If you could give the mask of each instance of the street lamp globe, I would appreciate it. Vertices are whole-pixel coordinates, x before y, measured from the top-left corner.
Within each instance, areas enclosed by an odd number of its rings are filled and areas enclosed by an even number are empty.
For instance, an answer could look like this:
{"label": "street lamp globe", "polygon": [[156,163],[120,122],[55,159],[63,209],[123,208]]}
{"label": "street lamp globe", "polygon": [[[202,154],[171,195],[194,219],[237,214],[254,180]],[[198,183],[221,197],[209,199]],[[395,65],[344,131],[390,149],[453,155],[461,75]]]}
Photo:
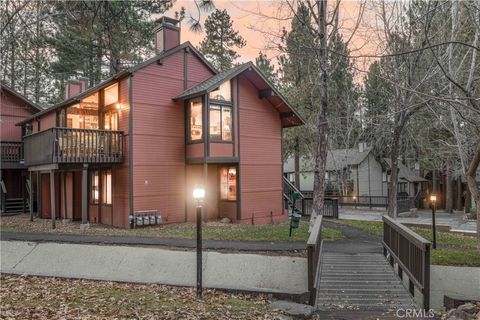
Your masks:
{"label": "street lamp globe", "polygon": [[202,201],[205,197],[205,189],[200,187],[198,187],[193,190],[193,198],[198,201]]}
{"label": "street lamp globe", "polygon": [[435,194],[431,194],[430,199],[431,202],[436,202],[437,198],[436,200],[436,195]]}

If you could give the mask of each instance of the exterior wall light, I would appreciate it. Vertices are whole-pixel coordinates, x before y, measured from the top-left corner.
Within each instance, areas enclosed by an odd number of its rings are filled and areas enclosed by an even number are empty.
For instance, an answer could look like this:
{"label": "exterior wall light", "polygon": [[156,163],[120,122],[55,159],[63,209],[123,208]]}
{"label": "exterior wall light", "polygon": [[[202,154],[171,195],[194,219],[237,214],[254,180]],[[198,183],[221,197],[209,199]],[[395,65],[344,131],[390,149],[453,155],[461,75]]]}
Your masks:
{"label": "exterior wall light", "polygon": [[123,105],[121,103],[117,103],[116,105],[116,109],[118,110],[122,110],[123,109]]}

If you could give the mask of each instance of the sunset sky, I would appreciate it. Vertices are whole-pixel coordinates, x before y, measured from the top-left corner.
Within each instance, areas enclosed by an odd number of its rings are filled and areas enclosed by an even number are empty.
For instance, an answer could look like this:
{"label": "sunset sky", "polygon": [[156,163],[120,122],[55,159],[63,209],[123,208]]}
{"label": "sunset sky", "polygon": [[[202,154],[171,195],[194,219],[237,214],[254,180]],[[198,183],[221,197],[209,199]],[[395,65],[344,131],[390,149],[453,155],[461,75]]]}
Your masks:
{"label": "sunset sky", "polygon": [[[240,61],[252,61],[257,57],[260,50],[273,59],[279,52],[274,49],[280,40],[279,36],[283,27],[289,29],[292,15],[285,4],[280,1],[242,0],[231,1],[221,0],[214,0],[215,7],[219,9],[226,9],[232,18],[234,27],[245,39],[247,43],[245,47],[237,50],[241,56]],[[363,16],[362,22],[350,44],[350,48],[356,54],[375,51],[375,44],[374,37],[368,33],[368,26],[373,20],[373,14],[367,9]],[[357,18],[360,1],[350,0],[343,0],[340,12],[340,19],[341,31],[345,38],[349,38]],[[182,23],[181,42],[190,41],[196,46],[205,37],[205,32],[195,33],[189,30],[189,25],[186,18]],[[197,11],[193,0],[177,0],[173,8],[165,14],[174,17],[176,11],[185,6],[187,14],[197,15]],[[364,69],[369,61],[356,62],[360,70]],[[202,23],[208,14],[202,12]]]}

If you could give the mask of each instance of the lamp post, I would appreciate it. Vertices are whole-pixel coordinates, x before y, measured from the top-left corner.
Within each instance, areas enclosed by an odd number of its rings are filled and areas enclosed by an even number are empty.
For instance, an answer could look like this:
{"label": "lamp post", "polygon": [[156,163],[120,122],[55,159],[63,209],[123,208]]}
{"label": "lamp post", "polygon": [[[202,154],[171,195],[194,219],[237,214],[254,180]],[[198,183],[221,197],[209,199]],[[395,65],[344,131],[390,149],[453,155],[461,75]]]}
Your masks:
{"label": "lamp post", "polygon": [[202,207],[203,201],[205,197],[205,189],[201,188],[202,187],[198,187],[193,190],[193,197],[196,202],[196,218],[197,236],[196,253],[197,261],[196,265],[197,273],[197,280],[196,284],[197,298],[202,298]]}
{"label": "lamp post", "polygon": [[435,194],[431,194],[430,198],[432,209],[432,248],[435,249],[436,249],[436,231],[435,218],[436,200],[436,196]]}

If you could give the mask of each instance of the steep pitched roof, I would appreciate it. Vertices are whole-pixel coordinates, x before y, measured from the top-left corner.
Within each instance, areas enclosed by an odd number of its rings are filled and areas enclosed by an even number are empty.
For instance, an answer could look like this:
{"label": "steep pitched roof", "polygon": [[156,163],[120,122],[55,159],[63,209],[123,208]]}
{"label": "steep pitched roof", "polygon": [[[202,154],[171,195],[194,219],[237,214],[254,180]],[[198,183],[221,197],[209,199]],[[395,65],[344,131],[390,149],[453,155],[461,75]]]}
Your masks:
{"label": "steep pitched roof", "polygon": [[[412,170],[401,163],[399,163],[399,179],[401,179],[405,180],[409,182],[424,182],[428,181],[428,180],[421,177],[416,173]],[[391,167],[391,159],[387,158],[382,159],[390,169]]]}
{"label": "steep pitched roof", "polygon": [[45,109],[41,107],[41,106],[31,101],[24,96],[19,93],[3,83],[0,83],[0,88],[8,92],[16,97],[25,103],[29,105],[34,109],[38,111],[41,111]]}
{"label": "steep pitched roof", "polygon": [[75,96],[54,105],[46,109],[41,109],[42,111],[33,115],[18,123],[15,125],[21,125],[30,121],[42,115],[53,111],[59,108],[79,102],[80,100],[97,91],[110,85],[110,83],[130,75],[146,66],[161,60],[179,51],[187,48],[199,57],[204,64],[215,73],[217,73],[217,71],[204,57],[190,42],[186,42],[171,49],[156,55],[153,57],[130,68],[119,72],[111,77],[88,89]]}
{"label": "steep pitched roof", "polygon": [[184,91],[172,99],[175,100],[183,100],[187,99],[203,94],[205,94],[215,89],[224,82],[233,78],[253,65],[250,61],[246,63],[242,64],[214,75],[210,78]]}
{"label": "steep pitched roof", "polygon": [[349,166],[358,165],[368,156],[372,149],[367,147],[363,152],[360,152],[358,148],[350,148],[348,149],[337,149],[329,150],[327,154],[326,169],[327,171],[331,171],[340,170]]}
{"label": "steep pitched roof", "polygon": [[265,78],[260,70],[251,62],[247,62],[216,74],[210,78],[180,93],[180,94],[173,98],[173,100],[184,100],[208,93],[216,89],[224,82],[244,73],[259,91],[264,91],[268,89],[271,93],[264,96],[282,115],[282,125],[285,127],[294,126],[304,124],[304,120],[302,118],[289,103],[286,99],[274,86],[269,80]]}

